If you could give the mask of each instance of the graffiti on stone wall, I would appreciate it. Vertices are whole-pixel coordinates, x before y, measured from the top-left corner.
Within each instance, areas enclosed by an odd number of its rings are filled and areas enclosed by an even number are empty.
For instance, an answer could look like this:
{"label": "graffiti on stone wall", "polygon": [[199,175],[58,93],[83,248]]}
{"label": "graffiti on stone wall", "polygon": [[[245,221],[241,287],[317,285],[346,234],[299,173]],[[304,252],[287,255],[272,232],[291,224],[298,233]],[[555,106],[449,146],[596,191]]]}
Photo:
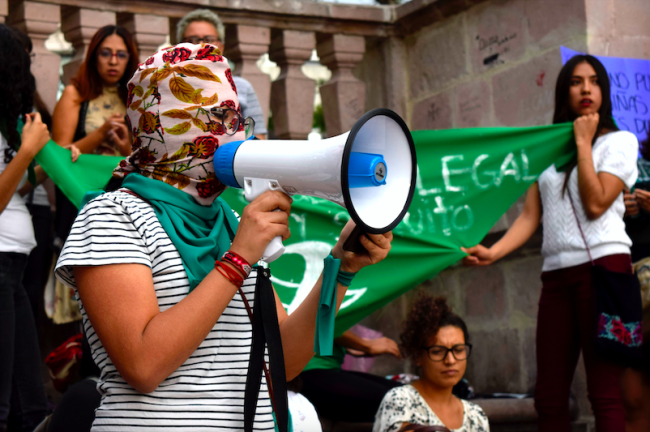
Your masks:
{"label": "graffiti on stone wall", "polygon": [[518,37],[518,33],[515,32],[504,36],[498,35],[492,35],[485,37],[478,35],[476,37],[479,52],[484,53],[483,64],[489,67],[503,63],[503,60],[498,57],[509,52],[510,48],[508,43]]}

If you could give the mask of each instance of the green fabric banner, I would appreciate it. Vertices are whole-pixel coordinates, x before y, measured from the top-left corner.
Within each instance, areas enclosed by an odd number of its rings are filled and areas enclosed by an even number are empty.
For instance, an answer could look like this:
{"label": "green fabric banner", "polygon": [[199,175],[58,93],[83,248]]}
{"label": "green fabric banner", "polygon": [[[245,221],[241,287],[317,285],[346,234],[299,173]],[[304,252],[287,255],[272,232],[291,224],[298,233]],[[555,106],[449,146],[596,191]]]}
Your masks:
{"label": "green fabric banner", "polygon": [[[560,170],[576,156],[572,124],[520,128],[485,128],[413,132],[419,167],[416,192],[407,216],[395,230],[392,251],[386,260],[359,273],[348,290],[336,321],[336,334],[340,334],[369,314],[420,283],[432,277],[465,256],[459,246],[472,246],[480,242],[494,224],[527,189],[546,168],[553,164]],[[286,243],[286,253],[271,265],[273,283],[284,305],[291,313],[307,295],[323,270],[323,261],[335,244],[341,229],[349,219],[347,211],[336,204],[308,196],[294,196],[290,225],[292,236]],[[50,143],[36,158],[73,203],[79,203],[85,191],[103,187],[120,158],[102,156],[82,155],[76,164],[71,163],[68,151]],[[228,189],[222,196],[239,213],[247,203],[240,190]]]}

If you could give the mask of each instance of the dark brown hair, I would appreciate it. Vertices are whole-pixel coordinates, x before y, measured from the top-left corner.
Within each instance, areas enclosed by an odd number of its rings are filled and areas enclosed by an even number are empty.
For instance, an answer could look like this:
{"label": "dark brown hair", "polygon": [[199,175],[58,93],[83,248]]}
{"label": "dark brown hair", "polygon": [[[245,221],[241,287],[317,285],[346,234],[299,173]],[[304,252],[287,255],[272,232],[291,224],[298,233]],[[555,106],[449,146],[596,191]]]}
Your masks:
{"label": "dark brown hair", "polygon": [[647,160],[650,161],[650,133],[643,142],[641,142],[639,146],[642,157]]}
{"label": "dark brown hair", "polygon": [[127,30],[122,27],[113,25],[109,25],[99,29],[94,35],[90,42],[85,60],[81,65],[76,76],[71,79],[71,83],[78,91],[83,101],[90,101],[100,96],[103,91],[103,84],[97,68],[97,53],[103,41],[109,36],[115,34],[122,38],[126,46],[130,56],[125,71],[118,84],[118,93],[123,102],[126,104],[128,94],[127,85],[137,68],[139,60],[138,56],[138,52],[132,36]]}
{"label": "dark brown hair", "polygon": [[469,343],[469,334],[465,322],[457,315],[453,313],[447,302],[445,297],[439,297],[435,298],[430,295],[422,293],[413,305],[403,326],[403,330],[400,336],[402,352],[415,362],[419,354],[426,345],[431,337],[436,336],[441,327],[450,326],[456,327],[462,330],[465,338],[465,343]]}
{"label": "dark brown hair", "polygon": [[[33,104],[33,98],[35,90],[35,80],[30,70],[31,64],[30,57],[22,43],[16,36],[16,32],[0,23],[0,56],[3,62],[0,72],[0,131],[7,141],[10,147],[16,152],[22,142],[17,129],[18,120],[26,114],[31,112]],[[10,161],[12,156],[8,154],[4,154],[6,164]]]}
{"label": "dark brown hair", "polygon": [[[570,98],[570,89],[574,71],[578,64],[585,62],[592,66],[596,74],[602,97],[601,105],[598,111],[599,117],[599,123],[594,137],[592,141],[592,147],[603,130],[617,131],[619,130],[612,116],[611,90],[609,77],[605,68],[601,62],[596,58],[590,55],[576,55],[569,60],[563,67],[560,72],[557,79],[555,91],[555,107],[553,119],[553,124],[572,122],[577,119],[578,115],[571,109],[569,98]],[[567,187],[569,178],[573,169],[578,165],[574,161],[565,172],[566,175],[563,187],[563,194]]]}
{"label": "dark brown hair", "polygon": [[[40,113],[41,117],[43,123],[47,125],[48,129],[51,130],[52,126],[52,117],[48,109],[37,90],[34,91],[33,101],[34,109]],[[27,52],[32,55],[33,48],[33,44],[30,37],[21,31],[15,28],[9,27],[10,31],[12,31],[17,40],[21,42]]]}

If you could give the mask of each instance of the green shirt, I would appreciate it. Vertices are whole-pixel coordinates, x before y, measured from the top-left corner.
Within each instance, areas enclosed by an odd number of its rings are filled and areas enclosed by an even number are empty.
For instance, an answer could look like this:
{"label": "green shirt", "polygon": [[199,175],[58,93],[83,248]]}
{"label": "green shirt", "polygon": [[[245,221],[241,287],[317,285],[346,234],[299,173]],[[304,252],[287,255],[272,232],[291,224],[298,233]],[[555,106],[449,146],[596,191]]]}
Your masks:
{"label": "green shirt", "polygon": [[343,363],[346,352],[345,348],[335,343],[334,342],[333,349],[333,356],[323,356],[315,355],[312,359],[303,370],[304,371],[320,369],[341,369],[341,366]]}

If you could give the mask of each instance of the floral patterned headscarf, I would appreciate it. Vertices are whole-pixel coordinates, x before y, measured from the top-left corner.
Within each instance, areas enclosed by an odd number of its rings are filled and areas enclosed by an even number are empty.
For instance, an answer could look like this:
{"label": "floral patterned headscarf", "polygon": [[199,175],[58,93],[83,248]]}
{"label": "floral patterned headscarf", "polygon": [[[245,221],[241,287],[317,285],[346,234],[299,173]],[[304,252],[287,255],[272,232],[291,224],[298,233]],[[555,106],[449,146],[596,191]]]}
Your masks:
{"label": "floral patterned headscarf", "polygon": [[232,137],[226,134],[217,118],[208,115],[210,107],[227,107],[237,110],[241,115],[236,89],[228,63],[217,47],[207,44],[196,45],[188,43],[182,43],[173,47],[164,49],[156,53],[141,64],[128,85],[129,93],[127,103],[127,124],[133,135],[132,154],[120,163],[113,173],[121,178],[132,172],[167,183],[193,196],[199,204],[210,205],[225,188],[214,175],[213,156],[217,146],[228,142],[245,140],[243,125]]}

